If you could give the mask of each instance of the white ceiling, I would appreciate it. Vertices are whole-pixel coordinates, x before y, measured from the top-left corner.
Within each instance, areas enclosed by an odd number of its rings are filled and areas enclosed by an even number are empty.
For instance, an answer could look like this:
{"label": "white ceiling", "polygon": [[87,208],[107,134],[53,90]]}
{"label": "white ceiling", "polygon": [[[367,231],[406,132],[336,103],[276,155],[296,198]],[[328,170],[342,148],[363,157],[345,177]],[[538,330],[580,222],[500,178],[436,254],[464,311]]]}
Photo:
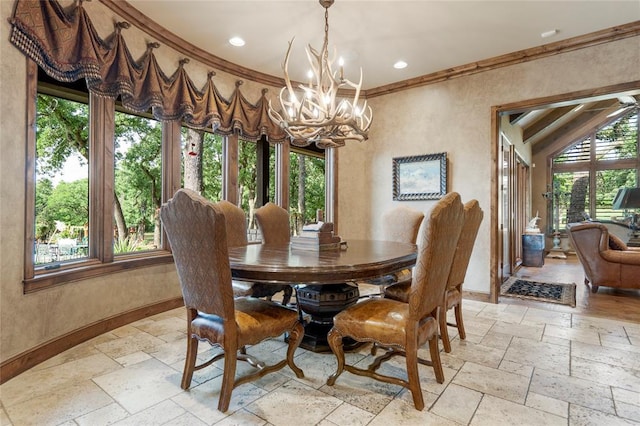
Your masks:
{"label": "white ceiling", "polygon": [[[462,65],[640,20],[640,1],[605,0],[601,1],[587,0],[554,1],[530,0],[475,1],[391,0],[384,1],[338,0],[329,9],[329,46],[345,59],[345,77],[357,81],[360,67],[364,70],[363,89],[369,89]],[[315,0],[276,1],[260,0],[129,0],[128,3],[162,26],[187,41],[221,58],[241,66],[279,77],[283,75],[281,65],[289,41],[295,37],[289,69],[292,80],[304,81],[309,68],[304,48],[308,44],[319,50],[322,44],[324,25],[324,8]],[[247,44],[240,48],[231,46],[227,40],[233,36],[241,36]],[[394,70],[393,65],[399,59],[410,64],[403,70]],[[541,33],[556,29],[557,35],[542,39]]]}

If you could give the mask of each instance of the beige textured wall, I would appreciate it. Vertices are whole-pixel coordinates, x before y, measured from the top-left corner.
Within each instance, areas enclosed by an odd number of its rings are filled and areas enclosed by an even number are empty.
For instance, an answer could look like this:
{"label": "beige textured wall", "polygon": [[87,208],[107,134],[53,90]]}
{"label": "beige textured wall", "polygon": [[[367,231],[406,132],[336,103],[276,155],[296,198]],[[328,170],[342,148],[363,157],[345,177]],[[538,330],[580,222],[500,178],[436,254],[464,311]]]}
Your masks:
{"label": "beige textured wall", "polygon": [[[465,284],[465,290],[490,293],[490,236],[493,231],[490,226],[491,178],[494,167],[491,155],[492,146],[495,142],[491,140],[491,106],[640,80],[640,37],[635,37],[550,57],[375,98],[370,101],[375,115],[369,141],[359,146],[349,146],[340,151],[339,174],[340,178],[339,213],[341,234],[347,238],[369,238],[381,234],[381,214],[399,202],[392,201],[392,157],[447,152],[449,161],[448,176],[448,190],[459,192],[465,201],[474,198],[478,200],[485,213],[469,267]],[[428,210],[434,205],[434,201],[402,202],[414,208]],[[534,186],[533,193],[541,192]],[[367,181],[356,181],[364,177]]]}

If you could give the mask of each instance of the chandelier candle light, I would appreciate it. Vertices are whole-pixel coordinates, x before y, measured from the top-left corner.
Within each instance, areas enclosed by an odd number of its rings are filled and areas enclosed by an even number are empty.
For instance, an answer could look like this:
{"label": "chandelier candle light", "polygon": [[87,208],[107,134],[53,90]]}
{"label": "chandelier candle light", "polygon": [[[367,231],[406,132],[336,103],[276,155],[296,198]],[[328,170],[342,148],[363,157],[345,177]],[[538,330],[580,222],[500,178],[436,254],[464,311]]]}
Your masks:
{"label": "chandelier candle light", "polygon": [[[338,62],[339,70],[333,71],[336,53],[330,60],[328,50],[328,9],[335,0],[318,0],[325,10],[325,23],[324,42],[320,53],[308,44],[306,51],[311,68],[308,85],[300,84],[294,89],[288,73],[288,65],[293,39],[289,44],[282,67],[284,72],[285,85],[279,93],[280,111],[275,110],[269,100],[269,115],[272,120],[280,125],[290,138],[293,145],[306,146],[313,143],[320,148],[327,148],[344,146],[347,140],[366,141],[372,120],[372,110],[365,100],[359,100],[362,83],[362,68],[360,72],[360,81],[356,84],[345,78],[342,58]],[[352,101],[337,98],[338,92],[342,88],[355,89]]]}

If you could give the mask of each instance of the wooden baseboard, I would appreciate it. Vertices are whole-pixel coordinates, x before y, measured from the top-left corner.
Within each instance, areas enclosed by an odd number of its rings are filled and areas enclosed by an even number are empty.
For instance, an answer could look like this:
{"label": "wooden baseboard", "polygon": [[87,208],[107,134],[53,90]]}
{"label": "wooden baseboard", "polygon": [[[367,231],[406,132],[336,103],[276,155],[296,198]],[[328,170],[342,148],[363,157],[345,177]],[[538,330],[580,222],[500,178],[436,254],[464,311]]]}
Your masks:
{"label": "wooden baseboard", "polygon": [[35,347],[0,363],[0,384],[5,382],[34,366],[72,347],[102,334],[138,320],[179,307],[184,306],[182,296],[142,307],[113,316],[96,323],[90,324]]}
{"label": "wooden baseboard", "polygon": [[491,303],[490,296],[491,295],[487,293],[475,292],[467,291],[463,291],[462,298],[467,299],[484,302]]}

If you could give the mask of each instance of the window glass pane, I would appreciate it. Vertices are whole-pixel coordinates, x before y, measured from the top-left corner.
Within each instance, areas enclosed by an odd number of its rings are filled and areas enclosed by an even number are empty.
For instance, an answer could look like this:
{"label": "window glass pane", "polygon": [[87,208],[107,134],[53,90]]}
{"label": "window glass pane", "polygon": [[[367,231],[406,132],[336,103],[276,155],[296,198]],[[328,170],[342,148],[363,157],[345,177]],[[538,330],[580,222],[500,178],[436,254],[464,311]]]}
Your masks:
{"label": "window glass pane", "polygon": [[638,117],[637,110],[633,110],[628,114],[615,122],[599,130],[596,134],[596,160],[612,160],[628,158],[636,158],[638,154],[637,131],[637,123]]}
{"label": "window glass pane", "polygon": [[159,211],[161,206],[162,174],[162,160],[161,156],[162,130],[161,123],[152,119],[116,111],[115,118],[115,197],[114,220],[114,255],[157,249],[161,246],[160,241],[161,233]]}
{"label": "window glass pane", "polygon": [[89,184],[88,161],[88,104],[81,103],[39,93],[37,97],[35,203],[35,233],[34,264],[39,265],[61,262],[88,257],[89,204],[88,199]]}
{"label": "window glass pane", "polygon": [[257,160],[256,143],[249,141],[239,140],[238,165],[238,187],[240,202],[240,207],[248,214],[248,231],[250,234],[250,240],[256,240],[257,225],[255,221],[255,217],[257,186]]}
{"label": "window glass pane", "polygon": [[[574,171],[560,173],[556,171],[553,175],[554,195],[551,207],[554,223],[551,228],[555,227],[558,220],[560,229],[564,229],[566,223],[577,222],[590,218],[608,221],[620,214],[612,209],[612,202],[619,189],[623,187],[636,187],[638,183],[638,170],[629,160],[638,160],[638,124],[637,109],[631,109],[626,115],[602,127],[554,158],[552,163],[559,169],[569,169]],[[595,187],[590,196],[589,185],[589,169],[594,172]],[[590,158],[591,141],[593,141],[594,156]],[[565,165],[561,163],[579,163],[583,164]]]}
{"label": "window glass pane", "polygon": [[182,160],[182,186],[200,193],[206,198],[213,202],[219,201],[222,196],[222,168],[223,164],[222,153],[222,137],[206,131],[190,129],[186,127],[182,128],[183,153]]}
{"label": "window glass pane", "polygon": [[621,212],[612,210],[612,206],[613,200],[619,189],[625,187],[635,187],[637,180],[637,173],[636,169],[621,169],[617,170],[605,170],[596,172],[596,219],[601,220],[610,220],[614,217],[620,216]]}
{"label": "window glass pane", "polygon": [[564,230],[567,223],[579,222],[584,220],[589,217],[589,172],[565,172],[563,173],[554,173],[553,178],[553,190],[551,196],[551,201],[552,215],[548,216],[553,218],[552,229]]}
{"label": "window glass pane", "polygon": [[294,216],[298,222],[296,228],[299,228],[301,224],[316,222],[318,210],[324,211],[325,193],[325,163],[324,158],[305,154],[300,152],[290,152],[290,174],[291,196],[290,201],[292,216]]}
{"label": "window glass pane", "polygon": [[557,156],[553,160],[554,164],[570,163],[581,162],[586,162],[590,161],[590,154],[591,138],[587,137],[573,145]]}

